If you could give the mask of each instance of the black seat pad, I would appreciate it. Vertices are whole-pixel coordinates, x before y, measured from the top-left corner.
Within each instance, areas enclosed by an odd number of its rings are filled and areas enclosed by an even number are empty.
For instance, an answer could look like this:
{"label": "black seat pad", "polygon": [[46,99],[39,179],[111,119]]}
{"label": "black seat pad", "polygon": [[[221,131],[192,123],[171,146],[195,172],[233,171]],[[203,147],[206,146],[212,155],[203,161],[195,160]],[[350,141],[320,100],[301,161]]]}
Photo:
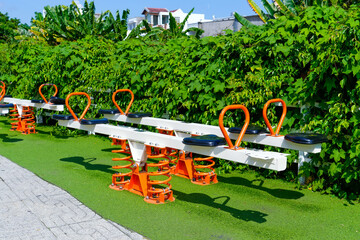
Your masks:
{"label": "black seat pad", "polygon": [[99,112],[99,114],[116,114],[121,112],[117,109],[100,109]]}
{"label": "black seat pad", "polygon": [[56,105],[61,105],[65,104],[65,99],[57,97],[52,97],[54,96],[50,97],[49,103],[52,103]]}
{"label": "black seat pad", "polygon": [[5,95],[4,98],[12,98],[12,95]]}
{"label": "black seat pad", "polygon": [[45,103],[45,101],[43,100],[33,99],[32,98],[31,103]]}
{"label": "black seat pad", "polygon": [[53,114],[52,117],[53,119],[58,120],[71,120],[75,118],[71,115],[67,115]]}
{"label": "black seat pad", "polygon": [[196,136],[192,137],[184,138],[182,142],[187,145],[205,146],[212,147],[226,144],[226,142],[224,138],[217,137],[216,135],[203,135],[201,136]]}
{"label": "black seat pad", "polygon": [[100,119],[82,119],[80,120],[80,124],[87,125],[105,124],[108,123],[108,119],[104,118]]}
{"label": "black seat pad", "polygon": [[127,117],[132,118],[137,118],[148,117],[152,117],[152,113],[139,112],[135,112],[133,113],[128,113]]}
{"label": "black seat pad", "polygon": [[[245,134],[256,134],[265,133],[266,131],[267,130],[263,128],[255,125],[249,125],[247,129],[246,130]],[[241,132],[242,128],[243,127],[233,127],[228,129],[228,131],[231,133],[235,133],[239,134]]]}
{"label": "black seat pad", "polygon": [[10,108],[15,106],[12,104],[0,104],[0,108]]}
{"label": "black seat pad", "polygon": [[285,139],[292,142],[302,144],[316,144],[329,141],[325,135],[313,133],[291,133],[286,135],[285,134]]}
{"label": "black seat pad", "polygon": [[0,108],[7,108],[14,107],[14,104],[0,104]]}

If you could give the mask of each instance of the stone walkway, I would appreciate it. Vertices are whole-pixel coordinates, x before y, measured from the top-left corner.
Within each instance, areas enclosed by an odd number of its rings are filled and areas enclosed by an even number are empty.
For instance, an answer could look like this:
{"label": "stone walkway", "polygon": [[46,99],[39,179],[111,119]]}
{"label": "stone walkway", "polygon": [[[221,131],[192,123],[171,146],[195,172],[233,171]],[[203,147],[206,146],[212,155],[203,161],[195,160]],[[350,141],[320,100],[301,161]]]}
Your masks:
{"label": "stone walkway", "polygon": [[84,205],[65,191],[41,179],[31,172],[17,165],[4,157],[0,156],[0,239],[8,240],[17,239],[41,240],[46,239],[77,239],[81,240],[90,239],[137,239],[146,239],[135,232],[130,231],[115,223],[104,219]]}

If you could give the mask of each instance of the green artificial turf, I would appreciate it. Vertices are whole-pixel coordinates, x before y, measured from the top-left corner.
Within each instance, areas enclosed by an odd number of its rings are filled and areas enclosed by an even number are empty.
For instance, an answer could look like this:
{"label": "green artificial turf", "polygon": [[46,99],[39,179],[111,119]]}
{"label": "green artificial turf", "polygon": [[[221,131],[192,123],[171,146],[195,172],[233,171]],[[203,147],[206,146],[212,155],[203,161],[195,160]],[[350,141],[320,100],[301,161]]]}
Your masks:
{"label": "green artificial turf", "polygon": [[0,117],[0,154],[35,173],[42,178],[58,186],[67,191],[79,200],[105,218],[112,220],[151,239],[360,239],[360,207],[358,203],[352,204],[336,198],[307,190],[295,190],[295,184],[284,182],[280,180],[258,180],[254,173],[239,173],[223,174],[217,177],[220,183],[208,186],[193,185],[189,180],[174,176],[171,181],[175,198],[174,202],[161,205],[148,204],[139,196],[126,191],[112,191],[108,186],[111,182],[112,166],[117,164],[110,159],[119,155],[110,152],[113,148],[109,139],[93,136],[62,137],[54,135],[51,127],[37,127],[38,134],[24,135],[18,132],[9,132],[10,126],[6,117]]}

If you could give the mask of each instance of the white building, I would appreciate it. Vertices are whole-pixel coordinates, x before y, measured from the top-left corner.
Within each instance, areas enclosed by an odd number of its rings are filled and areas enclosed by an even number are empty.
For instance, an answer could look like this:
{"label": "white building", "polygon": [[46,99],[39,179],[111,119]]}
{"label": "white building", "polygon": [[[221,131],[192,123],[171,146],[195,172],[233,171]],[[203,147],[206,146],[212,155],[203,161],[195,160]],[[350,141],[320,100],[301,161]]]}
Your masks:
{"label": "white building", "polygon": [[[179,23],[183,22],[188,13],[184,13],[181,9],[178,9],[171,11],[165,8],[151,8],[145,7],[142,13],[145,17],[145,19],[149,22],[151,26],[156,27],[163,27],[164,29],[168,29],[169,27],[169,13],[171,12],[177,23]],[[185,30],[189,28],[189,24],[194,24],[200,22],[207,21],[204,14],[196,14],[192,13],[185,24],[184,29]]]}
{"label": "white building", "polygon": [[130,30],[130,31],[136,27],[138,25],[144,20],[144,17],[137,17],[133,18],[130,18],[128,21],[128,30]]}

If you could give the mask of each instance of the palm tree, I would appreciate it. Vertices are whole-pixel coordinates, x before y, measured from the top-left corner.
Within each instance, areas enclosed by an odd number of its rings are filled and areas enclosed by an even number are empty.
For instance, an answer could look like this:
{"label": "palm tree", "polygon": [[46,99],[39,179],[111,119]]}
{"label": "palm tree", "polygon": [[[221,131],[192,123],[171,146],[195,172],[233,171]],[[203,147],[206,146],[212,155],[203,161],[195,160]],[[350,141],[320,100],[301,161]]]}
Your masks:
{"label": "palm tree", "polygon": [[116,41],[121,41],[126,37],[127,29],[127,19],[129,14],[129,10],[123,10],[122,18],[117,10],[115,19],[110,11],[106,11],[98,16],[96,16],[94,1],[89,3],[86,0],[83,8],[79,8],[74,1],[68,6],[59,5],[54,7],[46,6],[44,9],[46,14],[44,18],[40,13],[36,13],[35,17],[32,21],[33,25],[30,31],[39,38],[51,43],[56,44],[64,40],[73,41],[83,38],[88,35],[101,36]]}

